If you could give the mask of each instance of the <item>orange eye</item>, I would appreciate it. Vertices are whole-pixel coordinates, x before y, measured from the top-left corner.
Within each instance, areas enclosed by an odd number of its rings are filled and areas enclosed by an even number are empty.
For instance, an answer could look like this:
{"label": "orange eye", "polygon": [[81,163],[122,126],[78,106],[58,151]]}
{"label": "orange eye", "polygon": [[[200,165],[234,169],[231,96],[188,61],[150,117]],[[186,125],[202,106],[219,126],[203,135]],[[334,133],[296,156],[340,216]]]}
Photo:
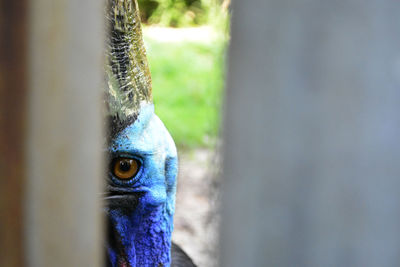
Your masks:
{"label": "orange eye", "polygon": [[137,160],[129,158],[118,158],[113,161],[112,171],[113,169],[113,174],[119,179],[123,180],[127,180],[133,178],[137,173],[138,172],[140,163]]}

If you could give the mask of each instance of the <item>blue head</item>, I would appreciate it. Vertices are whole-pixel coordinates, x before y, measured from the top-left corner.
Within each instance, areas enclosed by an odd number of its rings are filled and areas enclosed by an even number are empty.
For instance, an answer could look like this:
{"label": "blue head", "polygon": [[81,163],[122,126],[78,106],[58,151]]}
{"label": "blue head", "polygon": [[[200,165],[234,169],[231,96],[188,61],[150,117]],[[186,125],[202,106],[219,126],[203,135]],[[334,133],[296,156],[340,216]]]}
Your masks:
{"label": "blue head", "polygon": [[127,266],[153,267],[170,266],[171,233],[173,226],[173,221],[177,168],[177,155],[175,146],[173,141],[163,124],[155,114],[151,96],[151,80],[142,39],[137,3],[133,0],[107,0],[108,38],[105,69],[107,82],[106,98],[109,123],[108,151],[110,162],[110,169],[108,175],[106,192],[108,233],[106,248],[108,266],[129,267]]}
{"label": "blue head", "polygon": [[[110,169],[108,181],[108,224],[109,238],[107,247],[109,266],[169,266],[170,260],[170,239],[173,226],[173,220],[177,170],[177,155],[174,143],[168,132],[161,121],[154,113],[153,104],[143,106],[135,122],[124,129],[111,140],[109,148],[110,162]],[[121,159],[131,159],[136,161],[134,174],[130,179],[120,178],[123,172],[114,169],[120,167]],[[124,168],[128,172],[128,167]]]}

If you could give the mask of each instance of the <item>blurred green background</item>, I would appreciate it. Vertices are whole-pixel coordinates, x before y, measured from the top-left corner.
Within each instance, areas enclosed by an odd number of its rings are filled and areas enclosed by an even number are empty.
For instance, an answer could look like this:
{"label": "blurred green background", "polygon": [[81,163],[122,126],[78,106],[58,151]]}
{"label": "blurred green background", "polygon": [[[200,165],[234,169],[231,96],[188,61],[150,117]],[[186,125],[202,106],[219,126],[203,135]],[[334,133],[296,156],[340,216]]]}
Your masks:
{"label": "blurred green background", "polygon": [[229,24],[229,16],[228,11],[229,1],[207,0],[140,0],[139,5],[142,17],[144,37],[153,83],[153,94],[156,112],[167,127],[179,148],[214,147],[217,141],[220,121],[221,97],[224,85],[225,71],[225,53],[228,40]]}
{"label": "blurred green background", "polygon": [[141,12],[141,18],[143,23],[148,24],[156,24],[171,27],[195,26],[209,24],[217,21],[221,22],[221,17],[226,17],[227,10],[230,4],[230,0],[138,0],[139,5]]}

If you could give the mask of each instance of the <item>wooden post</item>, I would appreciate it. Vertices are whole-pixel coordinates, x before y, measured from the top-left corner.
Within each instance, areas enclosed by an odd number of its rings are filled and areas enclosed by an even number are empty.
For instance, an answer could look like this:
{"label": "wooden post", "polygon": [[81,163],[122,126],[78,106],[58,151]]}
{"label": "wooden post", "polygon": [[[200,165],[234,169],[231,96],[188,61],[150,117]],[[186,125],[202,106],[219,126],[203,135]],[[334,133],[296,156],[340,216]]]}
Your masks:
{"label": "wooden post", "polygon": [[27,158],[28,192],[26,213],[27,260],[30,266],[38,267],[45,266],[102,266],[101,199],[100,195],[103,176],[101,165],[103,136],[102,135],[101,99],[103,90],[103,48],[105,32],[103,28],[104,22],[104,2],[95,0],[34,0],[30,6],[30,84],[28,145],[29,151]]}
{"label": "wooden post", "polygon": [[224,181],[222,233],[222,266],[360,266],[398,266],[400,262],[400,88],[400,2],[392,0],[374,1],[269,0],[233,1],[233,17],[225,116],[224,141]]}
{"label": "wooden post", "polygon": [[22,266],[24,262],[23,229],[23,211],[25,174],[26,174],[24,157],[25,153],[25,138],[27,75],[27,1],[23,0],[17,1],[0,0],[0,219],[0,266]]}

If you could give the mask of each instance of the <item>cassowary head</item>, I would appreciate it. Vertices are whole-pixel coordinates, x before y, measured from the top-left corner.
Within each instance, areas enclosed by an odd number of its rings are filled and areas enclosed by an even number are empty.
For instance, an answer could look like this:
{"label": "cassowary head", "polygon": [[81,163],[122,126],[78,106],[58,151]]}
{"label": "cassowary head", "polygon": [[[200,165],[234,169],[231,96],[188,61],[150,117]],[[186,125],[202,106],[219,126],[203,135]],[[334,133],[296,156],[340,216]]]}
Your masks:
{"label": "cassowary head", "polygon": [[171,233],[174,210],[177,169],[177,152],[173,141],[160,119],[155,115],[151,94],[151,80],[143,43],[138,9],[136,1],[130,0],[110,0],[107,2],[108,46],[106,57],[106,68],[107,89],[106,93],[107,111],[109,122],[109,136],[107,152],[109,156],[109,169],[106,191],[108,232],[106,248],[108,266],[170,266]]}

